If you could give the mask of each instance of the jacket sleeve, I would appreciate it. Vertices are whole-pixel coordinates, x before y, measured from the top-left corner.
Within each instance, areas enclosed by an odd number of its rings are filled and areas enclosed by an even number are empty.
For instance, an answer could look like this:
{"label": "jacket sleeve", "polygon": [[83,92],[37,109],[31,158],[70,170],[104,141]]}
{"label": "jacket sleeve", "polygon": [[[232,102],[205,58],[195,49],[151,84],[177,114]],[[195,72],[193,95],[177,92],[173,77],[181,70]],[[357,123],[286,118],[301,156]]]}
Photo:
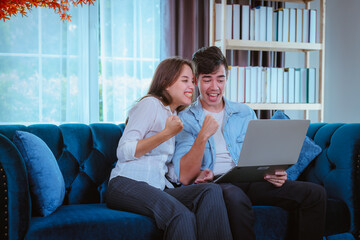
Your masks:
{"label": "jacket sleeve", "polygon": [[174,165],[175,172],[178,178],[179,178],[180,170],[180,161],[183,156],[187,153],[189,152],[195,141],[197,134],[194,134],[194,130],[192,128],[193,126],[180,115],[179,116],[180,118],[183,122],[183,130],[175,136],[175,150],[174,155],[172,161]]}

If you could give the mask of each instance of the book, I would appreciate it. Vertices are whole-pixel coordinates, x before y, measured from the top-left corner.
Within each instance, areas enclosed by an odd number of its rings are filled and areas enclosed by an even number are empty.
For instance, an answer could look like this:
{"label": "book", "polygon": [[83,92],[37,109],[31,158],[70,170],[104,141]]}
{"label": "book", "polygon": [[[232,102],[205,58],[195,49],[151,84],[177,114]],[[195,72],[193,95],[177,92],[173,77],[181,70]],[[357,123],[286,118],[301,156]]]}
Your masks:
{"label": "book", "polygon": [[267,94],[266,83],[267,71],[266,69],[268,68],[265,68],[261,67],[261,101],[259,102],[264,103],[266,100],[266,92]]}
{"label": "book", "polygon": [[285,8],[284,8],[282,12],[283,12],[283,23],[282,28],[283,26],[283,32],[282,41],[285,42],[289,42],[289,9]]}
{"label": "book", "polygon": [[246,103],[250,103],[251,87],[251,67],[246,67],[245,70],[245,101]]}
{"label": "book", "polygon": [[271,101],[271,68],[266,68],[266,77],[265,81],[266,95],[265,101],[266,103],[270,103]]}
{"label": "book", "polygon": [[303,19],[302,30],[302,42],[306,43],[309,42],[309,9],[303,9],[303,17],[302,21]]}
{"label": "book", "polygon": [[258,67],[256,68],[257,70],[257,93],[256,97],[257,95],[256,101],[257,103],[261,103],[262,101],[263,90],[262,77],[262,67]]}
{"label": "book", "polygon": [[300,75],[301,77],[300,70],[302,69],[298,68],[295,68],[295,72],[294,77],[295,75],[294,83],[295,81],[294,90],[294,102],[296,103],[300,103],[300,92],[301,88],[300,81]]}
{"label": "book", "polygon": [[278,11],[274,11],[273,14],[273,41],[278,41]]}
{"label": "book", "polygon": [[320,91],[319,93],[320,89],[320,86],[319,77],[316,76],[319,76],[318,69],[315,69],[315,80],[316,84],[314,85],[316,85],[315,90],[315,103],[319,103],[320,100],[319,99]]}
{"label": "book", "polygon": [[282,68],[277,68],[278,71],[277,76],[277,82],[278,80],[277,87],[277,102],[279,103],[283,103],[284,93],[284,69]]}
{"label": "book", "polygon": [[255,40],[255,9],[250,9],[250,30],[249,28],[250,34],[250,40]]}
{"label": "book", "polygon": [[249,5],[241,5],[241,39],[244,40],[249,40],[250,35],[249,33],[250,23],[249,18],[250,20],[250,9]]}
{"label": "book", "polygon": [[301,72],[300,83],[300,103],[306,103],[307,101],[307,69],[305,68],[301,68]]}
{"label": "book", "polygon": [[222,36],[221,37],[222,22],[221,17],[222,19],[221,5],[220,3],[216,3],[215,6],[215,40],[220,40]]}
{"label": "book", "polygon": [[225,97],[230,100],[231,98],[231,66],[229,66],[228,69],[228,73],[229,75],[225,85]]}
{"label": "book", "polygon": [[259,9],[259,34],[260,32],[259,40],[262,41],[266,41],[267,35],[266,37],[267,23],[267,8],[264,6],[260,6]]}
{"label": "book", "polygon": [[254,7],[254,15],[255,13],[254,20],[254,40],[259,41],[260,39],[260,7],[256,7],[255,9]]}
{"label": "book", "polygon": [[277,75],[278,71],[277,68],[271,68],[270,89],[270,102],[272,103],[276,103],[277,101],[277,92],[278,88],[277,84],[278,82]]}
{"label": "book", "polygon": [[302,43],[302,23],[303,25],[302,16],[303,14],[302,9],[296,9],[296,42],[300,43],[301,41]]}
{"label": "book", "polygon": [[250,96],[250,103],[256,103],[257,101],[257,92],[258,86],[257,81],[258,83],[257,75],[258,71],[257,68],[259,67],[251,67],[251,75]]}
{"label": "book", "polygon": [[238,81],[238,67],[234,66],[231,66],[230,83],[230,100],[236,102],[238,93],[237,95],[238,85],[237,87]]}
{"label": "book", "polygon": [[233,39],[240,39],[240,4],[234,4],[232,5],[233,15],[233,20],[232,24],[233,30],[232,28],[233,35]]}
{"label": "book", "polygon": [[273,8],[271,7],[266,7],[266,41],[273,41]]}
{"label": "book", "polygon": [[245,67],[238,67],[238,98],[238,102],[244,103],[245,101]]}
{"label": "book", "polygon": [[283,94],[284,92],[283,97],[283,103],[288,103],[289,101],[289,75],[288,68],[286,69],[284,69],[284,73],[283,73],[284,78],[283,79],[284,81]]}
{"label": "book", "polygon": [[295,69],[293,68],[289,68],[287,69],[288,75],[288,102],[291,103],[295,103]]}
{"label": "book", "polygon": [[317,21],[316,17],[317,13],[316,9],[311,9],[309,12],[309,42],[312,43],[316,43],[316,29]]}
{"label": "book", "polygon": [[226,26],[225,39],[232,39],[233,36],[232,31],[233,14],[232,13],[232,5],[228,4],[226,6]]}
{"label": "book", "polygon": [[316,90],[317,92],[316,83],[316,69],[314,68],[308,68],[307,71],[307,103],[316,103]]}
{"label": "book", "polygon": [[283,13],[282,9],[280,10],[281,9],[277,10],[277,41],[278,41],[282,42],[283,40]]}
{"label": "book", "polygon": [[289,9],[289,42],[295,42],[296,34],[296,12],[294,8],[290,8],[292,9]]}

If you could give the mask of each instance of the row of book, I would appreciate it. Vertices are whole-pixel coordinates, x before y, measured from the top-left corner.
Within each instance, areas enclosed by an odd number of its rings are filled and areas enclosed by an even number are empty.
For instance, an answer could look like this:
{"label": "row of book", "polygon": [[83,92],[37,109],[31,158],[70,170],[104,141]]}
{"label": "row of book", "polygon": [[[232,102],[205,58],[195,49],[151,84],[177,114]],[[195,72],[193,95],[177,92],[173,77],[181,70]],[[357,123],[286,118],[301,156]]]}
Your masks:
{"label": "row of book", "polygon": [[[228,4],[226,7],[226,15],[225,19],[226,23],[225,34],[225,39],[240,39],[245,40],[268,41],[294,42],[315,43],[316,41],[317,15],[317,9],[306,9],[284,8],[275,10],[271,7],[263,6],[252,8],[248,5],[232,4]],[[221,40],[221,28],[224,24],[221,20],[221,4],[215,4],[215,40]]]}
{"label": "row of book", "polygon": [[247,103],[319,103],[319,85],[315,68],[277,68],[255,67],[247,67],[229,66],[229,76],[226,85],[225,97],[232,101]]}

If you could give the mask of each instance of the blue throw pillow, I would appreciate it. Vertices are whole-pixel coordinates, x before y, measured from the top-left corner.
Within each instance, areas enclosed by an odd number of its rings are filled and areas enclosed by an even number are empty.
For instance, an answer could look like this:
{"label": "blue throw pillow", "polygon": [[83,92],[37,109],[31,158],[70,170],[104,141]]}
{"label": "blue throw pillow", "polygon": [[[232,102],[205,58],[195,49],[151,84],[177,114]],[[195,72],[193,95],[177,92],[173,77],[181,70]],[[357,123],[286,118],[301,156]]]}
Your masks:
{"label": "blue throw pillow", "polygon": [[65,194],[65,185],[63,177],[56,160],[52,152],[43,140],[33,134],[22,131],[16,131],[13,141],[19,150],[24,160],[27,169],[33,206],[33,208],[36,214],[42,216],[47,216],[56,210],[63,202]]}
{"label": "blue throw pillow", "polygon": [[[304,170],[310,163],[313,160],[320,154],[322,150],[321,147],[316,144],[315,143],[312,139],[306,136],[300,153],[299,158],[296,164],[295,164],[286,170],[288,180],[296,180]],[[277,110],[271,119],[290,119],[286,114],[281,111]]]}

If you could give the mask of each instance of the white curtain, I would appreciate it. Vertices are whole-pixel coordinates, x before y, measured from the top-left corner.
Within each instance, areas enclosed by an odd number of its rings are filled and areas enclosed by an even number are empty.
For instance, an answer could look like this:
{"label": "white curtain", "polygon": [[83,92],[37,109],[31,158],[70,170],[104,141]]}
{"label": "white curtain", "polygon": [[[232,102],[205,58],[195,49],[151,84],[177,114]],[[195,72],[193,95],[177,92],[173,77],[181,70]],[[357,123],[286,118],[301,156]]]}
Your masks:
{"label": "white curtain", "polygon": [[101,69],[100,82],[100,88],[102,88],[102,112],[103,120],[112,122],[117,121],[125,121],[128,111],[140,97],[146,94],[155,69],[159,62],[160,52],[160,13],[159,0],[150,1],[146,0],[102,0],[100,3],[100,43],[101,47],[100,52]]}
{"label": "white curtain", "polygon": [[22,123],[45,122],[88,122],[89,101],[87,99],[87,94],[83,89],[89,89],[88,72],[88,65],[83,63],[88,53],[82,48],[87,41],[88,37],[82,33],[88,31],[89,24],[81,20],[81,16],[88,14],[88,7],[71,9],[72,21],[67,23],[62,23],[58,15],[54,14],[52,10],[41,8],[34,9],[25,17],[13,17],[8,21],[0,23],[0,122]]}
{"label": "white curtain", "polygon": [[22,123],[26,124],[42,122],[60,123],[67,122],[77,122],[88,123],[101,121],[114,122],[121,122],[125,121],[128,110],[138,99],[146,93],[154,71],[159,61],[160,50],[159,29],[159,0],[100,0],[95,2],[95,6],[72,7],[69,12],[72,17],[71,22],[62,23],[59,16],[51,10],[43,8],[32,9],[26,17],[16,16],[5,22],[0,21],[0,123]]}

